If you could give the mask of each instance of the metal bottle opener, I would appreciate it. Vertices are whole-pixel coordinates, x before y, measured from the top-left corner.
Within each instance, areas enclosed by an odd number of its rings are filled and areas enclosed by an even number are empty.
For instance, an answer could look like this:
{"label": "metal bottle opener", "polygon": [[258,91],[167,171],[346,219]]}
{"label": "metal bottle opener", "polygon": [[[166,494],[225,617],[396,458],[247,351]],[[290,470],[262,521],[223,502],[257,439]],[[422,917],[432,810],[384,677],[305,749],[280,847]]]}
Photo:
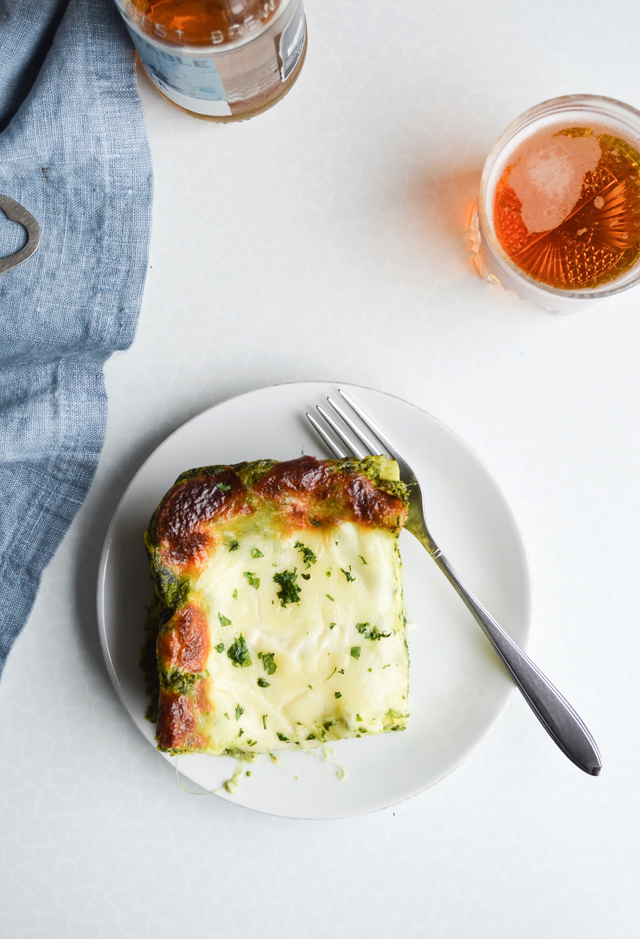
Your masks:
{"label": "metal bottle opener", "polygon": [[13,268],[30,258],[37,250],[40,244],[41,232],[39,225],[35,218],[20,204],[6,195],[0,194],[0,208],[9,220],[19,223],[25,228],[28,234],[27,244],[14,254],[4,257],[0,257],[0,274]]}

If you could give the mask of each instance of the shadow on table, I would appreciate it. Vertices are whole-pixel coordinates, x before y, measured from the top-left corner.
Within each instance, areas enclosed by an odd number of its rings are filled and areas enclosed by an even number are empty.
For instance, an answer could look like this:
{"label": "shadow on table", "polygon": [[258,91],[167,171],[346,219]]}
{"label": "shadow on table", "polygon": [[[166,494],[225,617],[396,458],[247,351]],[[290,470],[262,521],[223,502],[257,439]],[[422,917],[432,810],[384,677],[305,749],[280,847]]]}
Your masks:
{"label": "shadow on table", "polygon": [[469,229],[479,190],[482,171],[481,164],[452,170],[442,167],[441,173],[436,169],[413,180],[409,187],[412,202],[419,215],[418,233],[423,235],[425,242],[442,244],[444,240],[451,255],[475,271],[471,257]]}

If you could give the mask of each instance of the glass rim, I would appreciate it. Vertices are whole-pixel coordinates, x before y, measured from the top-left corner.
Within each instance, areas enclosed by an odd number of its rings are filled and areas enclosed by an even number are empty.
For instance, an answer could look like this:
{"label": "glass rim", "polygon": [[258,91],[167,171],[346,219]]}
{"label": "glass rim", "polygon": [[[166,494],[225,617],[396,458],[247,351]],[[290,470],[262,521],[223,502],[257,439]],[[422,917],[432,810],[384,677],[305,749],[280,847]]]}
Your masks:
{"label": "glass rim", "polygon": [[233,42],[202,44],[197,45],[184,43],[179,44],[170,42],[154,33],[147,33],[140,27],[139,23],[130,13],[126,7],[131,6],[135,7],[131,0],[114,0],[115,5],[126,23],[131,25],[146,40],[156,44],[165,50],[174,54],[194,55],[199,54],[220,56],[234,51],[265,35],[280,19],[284,12],[297,0],[281,0],[281,5],[272,20],[268,22],[263,30],[257,30],[251,34]]}
{"label": "glass rim", "polygon": [[[617,99],[599,95],[573,94],[545,100],[523,112],[510,123],[491,148],[484,165],[481,179],[478,203],[478,213],[483,237],[489,241],[492,251],[510,272],[529,286],[551,296],[572,299],[600,299],[620,293],[640,283],[640,259],[632,269],[635,273],[622,283],[605,283],[600,287],[569,290],[550,286],[533,278],[520,269],[507,254],[496,236],[485,206],[488,181],[497,159],[518,131],[544,117],[551,117],[557,113],[560,119],[563,112],[573,110],[590,110],[595,114],[601,107],[603,120],[607,120],[606,108],[620,112],[620,117],[632,118],[640,141],[640,110]],[[609,114],[609,121],[615,115]]]}

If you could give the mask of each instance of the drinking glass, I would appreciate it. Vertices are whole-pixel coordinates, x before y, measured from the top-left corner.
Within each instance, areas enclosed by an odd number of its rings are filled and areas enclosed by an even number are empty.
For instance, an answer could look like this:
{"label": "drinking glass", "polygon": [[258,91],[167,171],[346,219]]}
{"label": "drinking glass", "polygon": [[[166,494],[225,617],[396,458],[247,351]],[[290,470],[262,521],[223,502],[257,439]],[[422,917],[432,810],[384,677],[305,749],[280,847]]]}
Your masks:
{"label": "drinking glass", "polygon": [[[629,289],[640,281],[640,166],[636,175],[633,167],[640,148],[640,111],[615,99],[590,95],[569,95],[543,102],[527,111],[510,124],[491,150],[484,166],[479,197],[472,224],[472,249],[478,270],[485,280],[553,312],[566,313],[584,309],[597,301]],[[574,288],[553,286],[523,270],[506,251],[496,232],[496,192],[500,184],[504,186],[505,172],[518,162],[516,151],[534,136],[547,129],[551,131],[548,137],[564,135],[571,137],[594,135],[600,140],[619,139],[627,156],[627,168],[632,167],[631,177],[617,181],[610,172],[603,189],[606,198],[597,196],[593,201],[599,208],[609,199],[596,230],[579,229],[577,234],[587,233],[587,239],[593,236],[590,257],[597,257],[599,238],[608,237],[611,242],[628,251],[632,244],[637,244],[639,255],[629,268],[598,285]],[[561,232],[564,222],[553,232],[554,261],[562,271],[562,265],[575,264],[576,240],[574,234],[566,235]],[[585,173],[583,190],[578,203],[593,212],[593,207],[588,204],[589,174]],[[569,260],[562,255],[569,240],[573,254]],[[576,214],[576,206],[566,219]],[[628,220],[636,220],[635,228]],[[549,236],[543,232],[539,240]],[[526,226],[521,230],[528,236]],[[590,194],[596,192],[592,184]]]}

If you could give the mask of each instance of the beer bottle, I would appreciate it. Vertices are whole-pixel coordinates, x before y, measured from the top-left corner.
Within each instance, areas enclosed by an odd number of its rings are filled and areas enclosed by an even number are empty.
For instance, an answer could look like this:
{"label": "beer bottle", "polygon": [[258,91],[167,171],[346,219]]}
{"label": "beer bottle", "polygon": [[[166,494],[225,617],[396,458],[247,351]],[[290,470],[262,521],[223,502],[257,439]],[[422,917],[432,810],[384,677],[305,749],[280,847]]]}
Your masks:
{"label": "beer bottle", "polygon": [[272,106],[289,91],[300,73],[306,52],[306,27],[302,0],[115,0],[136,48],[146,73],[157,90],[175,106],[197,118],[220,122],[248,119]]}

